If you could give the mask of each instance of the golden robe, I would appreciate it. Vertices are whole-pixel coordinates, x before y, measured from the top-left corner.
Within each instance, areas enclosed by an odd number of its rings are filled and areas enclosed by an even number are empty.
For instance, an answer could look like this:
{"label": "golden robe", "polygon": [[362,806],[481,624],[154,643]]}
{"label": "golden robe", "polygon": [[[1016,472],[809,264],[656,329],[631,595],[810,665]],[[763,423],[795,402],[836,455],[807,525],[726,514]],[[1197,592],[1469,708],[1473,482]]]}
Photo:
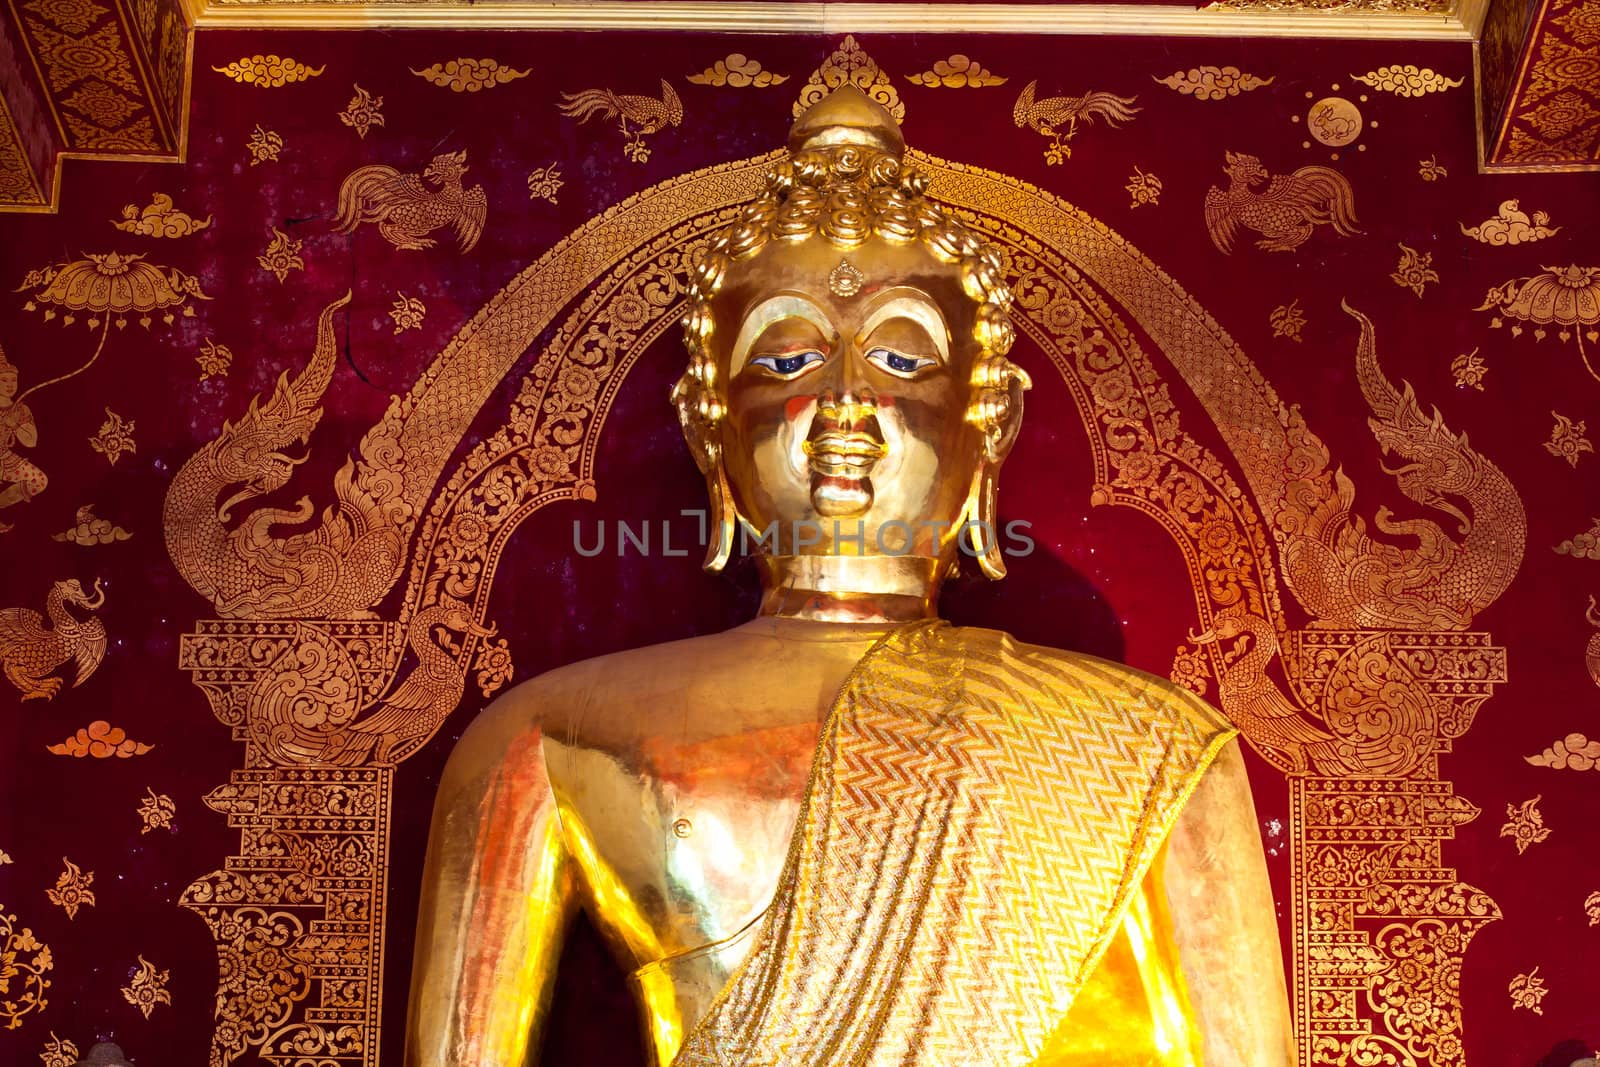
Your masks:
{"label": "golden robe", "polygon": [[[1191,789],[1233,731],[1219,714],[1193,695],[1127,667],[1018,642],[1002,633],[929,621],[898,628],[868,651],[842,687],[823,732],[783,874],[747,957],[673,1060],[674,1067],[935,1067],[1078,1062],[1070,1050],[1095,1047],[1069,1030],[1121,1012],[1127,969],[1090,981],[1114,941],[1125,955],[1149,951],[1131,928],[1151,919],[1153,903],[1140,887]],[[1190,1047],[1156,1058],[1126,1047],[1092,1063],[1196,1063]],[[1087,986],[1084,1008],[1068,1017],[1076,996]]]}

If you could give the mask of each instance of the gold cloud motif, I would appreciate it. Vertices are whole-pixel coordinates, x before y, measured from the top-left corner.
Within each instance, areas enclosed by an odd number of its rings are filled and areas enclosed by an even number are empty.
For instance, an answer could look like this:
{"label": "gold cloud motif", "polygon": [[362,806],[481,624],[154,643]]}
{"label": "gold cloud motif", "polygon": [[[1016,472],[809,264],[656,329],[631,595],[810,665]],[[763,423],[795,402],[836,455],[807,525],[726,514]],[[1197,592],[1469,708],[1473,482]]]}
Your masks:
{"label": "gold cloud motif", "polygon": [[531,68],[519,71],[490,58],[473,59],[464,57],[441,62],[421,70],[410,68],[411,73],[423,78],[432,84],[456,92],[476,92],[528,76],[531,72]]}
{"label": "gold cloud motif", "polygon": [[155,745],[133,741],[121,727],[112,727],[106,720],[97,720],[67,738],[62,743],[47,746],[47,750],[54,754],[81,758],[90,757],[99,759],[112,758],[128,758],[150,752]]}
{"label": "gold cloud motif", "polygon": [[778,85],[788,80],[788,76],[764,70],[759,62],[740,53],[733,53],[716,62],[701,73],[689,75],[685,79],[691,83],[719,87],[765,87]]}
{"label": "gold cloud motif", "polygon": [[1362,75],[1350,75],[1353,79],[1372,88],[1404,97],[1419,97],[1429,93],[1440,92],[1463,85],[1463,79],[1451,79],[1428,68],[1421,68],[1412,64],[1381,67]]}
{"label": "gold cloud motif", "polygon": [[106,544],[131,539],[131,533],[108,520],[102,519],[94,515],[92,505],[85,505],[77,509],[75,526],[52,536],[52,540],[86,546]]}
{"label": "gold cloud motif", "polygon": [[245,57],[221,67],[211,67],[215,71],[221,73],[241,84],[253,84],[262,88],[273,88],[307,80],[324,72],[325,66],[313,68],[292,58],[270,54]]}
{"label": "gold cloud motif", "polygon": [[1470,228],[1463,223],[1458,224],[1463,234],[1483,243],[1495,246],[1514,245],[1533,242],[1553,235],[1559,231],[1560,227],[1549,227],[1549,215],[1543,211],[1535,211],[1531,217],[1519,209],[1519,200],[1509,198],[1500,204],[1496,216]]}
{"label": "gold cloud motif", "polygon": [[1262,78],[1233,66],[1220,67],[1207,65],[1173,73],[1163,78],[1151,77],[1156,81],[1184,95],[1192,95],[1198,100],[1219,100],[1272,84],[1276,77]]}
{"label": "gold cloud motif", "polygon": [[115,228],[121,231],[159,238],[176,238],[191,235],[210,226],[214,218],[210,214],[202,220],[197,220],[187,213],[176,208],[170,195],[160,192],[153,194],[151,204],[141,208],[134,204],[126,204],[122,210],[123,221],[112,221]]}
{"label": "gold cloud motif", "polygon": [[1546,748],[1538,755],[1524,757],[1525,762],[1531,765],[1559,769],[1582,771],[1600,768],[1600,740],[1591,741],[1583,733],[1571,733]]}
{"label": "gold cloud motif", "polygon": [[934,63],[929,71],[906,76],[907,81],[928,87],[947,87],[951,88],[996,86],[1004,84],[1008,79],[994,74],[966,55],[958,53]]}

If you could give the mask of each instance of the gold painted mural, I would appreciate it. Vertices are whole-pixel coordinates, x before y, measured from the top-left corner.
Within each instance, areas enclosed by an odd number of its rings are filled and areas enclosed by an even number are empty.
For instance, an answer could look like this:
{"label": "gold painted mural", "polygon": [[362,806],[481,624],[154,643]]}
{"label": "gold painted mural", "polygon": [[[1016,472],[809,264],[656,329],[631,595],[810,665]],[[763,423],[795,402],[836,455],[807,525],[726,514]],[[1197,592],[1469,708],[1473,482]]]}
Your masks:
{"label": "gold painted mural", "polygon": [[[1501,822],[1460,796],[1439,763],[1510,674],[1495,606],[1523,562],[1530,508],[1503,467],[1502,446],[1460,433],[1463,404],[1511,384],[1511,357],[1543,340],[1577,369],[1596,342],[1595,268],[1538,258],[1585,223],[1531,189],[1467,206],[1437,235],[1395,234],[1355,213],[1379,195],[1370,172],[1324,165],[1326,141],[1294,150],[1308,130],[1221,144],[1189,174],[1121,144],[1163,104],[1210,113],[1267,101],[1285,71],[1256,64],[1163,66],[1097,89],[997,52],[981,65],[947,43],[885,69],[848,37],[811,74],[776,48],[700,49],[691,65],[557,82],[499,60],[442,60],[397,76],[442,101],[532,101],[581,152],[644,187],[575,229],[478,305],[460,308],[451,292],[389,281],[374,314],[385,338],[438,351],[352,444],[331,393],[350,296],[325,270],[331,232],[384,262],[424,257],[475,265],[518,220],[586,203],[597,177],[542,143],[517,158],[514,198],[495,198],[478,142],[411,144],[394,89],[326,63],[247,55],[202,76],[242,99],[328,88],[314,116],[370,161],[321,174],[314,222],[255,210],[237,268],[299,308],[267,352],[246,333],[197,322],[163,354],[185,389],[242,388],[194,417],[202,443],[170,458],[159,532],[176,573],[210,607],[184,633],[175,658],[237,744],[239,763],[202,800],[238,836],[235,852],[181,891],[176,904],[204,922],[218,961],[210,1062],[378,1064],[379,1039],[404,1009],[393,1000],[392,873],[396,786],[462,703],[495,695],[513,678],[515,648],[490,613],[492,587],[513,534],[546,506],[613,493],[596,461],[610,408],[630,370],[677,327],[697,252],[760,188],[768,156],[662,177],[661,162],[709,129],[708,98],[785,112],[839,84],[856,84],[902,114],[931,100],[990,98],[993,138],[1071,191],[1074,167],[1106,148],[1116,203],[1093,214],[998,170],[921,156],[937,198],[1004,251],[1021,334],[1064,386],[1093,462],[1093,506],[1131,509],[1160,527],[1191,585],[1194,620],[1172,654],[1171,677],[1217,704],[1286,783],[1294,1010],[1304,1064],[1462,1067],[1462,961],[1502,905],[1446,864],[1448,843],[1469,826],[1515,857],[1555,847],[1552,790],[1519,792]],[[143,245],[36,268],[21,288],[36,317],[95,331],[87,371],[115,331],[193,315],[214,275],[149,263],[148,248],[183,250],[217,238],[233,208],[169,184],[120,195],[95,224]],[[105,497],[60,488],[51,535],[91,568],[50,574],[0,609],[5,690],[44,710],[96,675],[109,641],[98,561],[157,537]],[[1370,276],[1408,308],[1441,302],[1467,254],[1506,264],[1481,308],[1457,308],[1473,340],[1446,339],[1396,373],[1407,339],[1370,286],[1341,313],[1303,287],[1259,292],[1229,325],[1253,357],[1151,257],[1149,243],[1183,226],[1220,271],[1245,260],[1296,263],[1364,241]],[[114,817],[157,841],[200,806],[145,770],[156,738],[115,713],[53,719],[46,760],[81,769],[141,771]],[[89,421],[71,444],[107,478],[152,457],[152,417],[115,397],[84,394]],[[44,489],[32,412],[0,376],[0,490],[23,504]],[[1364,120],[1455,94],[1459,79],[1409,64],[1359,66]],[[126,1010],[144,1021],[171,1013],[176,963],[154,941],[112,962]],[[259,179],[294,160],[298,130],[262,108],[228,139],[228,163]],[[1524,442],[1556,475],[1590,471],[1586,397],[1572,397]],[[1359,389],[1356,438],[1331,426],[1287,361],[1316,351]],[[47,903],[81,925],[113,885],[71,848]],[[1600,748],[1566,722],[1517,758],[1547,775],[1600,766]],[[1426,194],[1472,178],[1470,161],[1408,142],[1399,175]],[[1532,959],[1496,977],[1495,993],[1531,1016],[1559,995]],[[1585,536],[1567,528],[1558,555],[1593,558]],[[19,959],[43,948],[0,923]],[[1593,886],[1566,887],[1582,922]],[[1285,107],[1308,115],[1296,84]],[[1584,668],[1582,638],[1566,654]]]}

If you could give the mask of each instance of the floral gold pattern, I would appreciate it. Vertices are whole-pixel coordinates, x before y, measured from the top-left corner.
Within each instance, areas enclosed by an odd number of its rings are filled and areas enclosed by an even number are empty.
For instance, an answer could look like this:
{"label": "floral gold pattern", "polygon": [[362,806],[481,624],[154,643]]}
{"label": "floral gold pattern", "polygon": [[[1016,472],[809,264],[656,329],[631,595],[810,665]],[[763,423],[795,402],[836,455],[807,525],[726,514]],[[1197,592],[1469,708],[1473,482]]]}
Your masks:
{"label": "floral gold pattern", "polygon": [[0,1028],[15,1029],[21,1026],[25,1016],[44,1009],[48,1003],[44,992],[51,984],[45,973],[53,968],[53,958],[49,946],[39,942],[29,927],[17,927],[17,914],[9,913],[0,904],[0,975],[5,975],[4,998],[0,1000]]}
{"label": "floral gold pattern", "polygon": [[167,193],[153,193],[152,203],[141,209],[135,204],[125,205],[122,212],[124,219],[112,223],[118,230],[158,238],[176,238],[190,235],[205,229],[212,224],[212,216],[208,215],[202,220],[197,220],[185,212],[175,208],[172,198]]}
{"label": "floral gold pattern", "polygon": [[69,859],[63,856],[64,869],[57,879],[54,888],[45,890],[50,903],[62,907],[70,921],[75,918],[80,907],[93,907],[97,901],[91,887],[95,877],[93,871],[84,871]]}
{"label": "floral gold pattern", "polygon": [[422,301],[414,297],[408,297],[404,292],[400,292],[389,312],[390,316],[394,323],[394,334],[397,335],[408,329],[421,329],[426,312],[426,307]]}
{"label": "floral gold pattern", "polygon": [[1489,164],[1540,170],[1593,169],[1600,158],[1600,73],[1593,57],[1597,39],[1592,5],[1583,0],[1543,0],[1533,6],[1533,16],[1522,48],[1523,60],[1500,108],[1500,121],[1486,159]]}
{"label": "floral gold pattern", "polygon": [[1555,420],[1551,433],[1550,440],[1544,443],[1544,447],[1550,454],[1566,460],[1572,467],[1576,467],[1582,454],[1594,452],[1594,447],[1585,435],[1586,428],[1585,420],[1574,421],[1568,417],[1552,411]]}
{"label": "floral gold pattern", "polygon": [[1008,79],[994,74],[966,55],[957,53],[943,60],[936,61],[928,71],[905,76],[907,81],[930,88],[944,87],[951,88],[979,88],[1005,84]]}
{"label": "floral gold pattern", "polygon": [[557,194],[564,183],[559,166],[554,162],[544,167],[538,168],[529,173],[527,180],[530,199],[542,199],[557,204]]}
{"label": "floral gold pattern", "polygon": [[847,35],[839,47],[810,76],[793,106],[793,115],[797,117],[834,90],[847,83],[855,86],[886,109],[898,120],[904,121],[905,107],[887,74],[881,70],[876,61],[863,50],[852,35]]}
{"label": "floral gold pattern", "polygon": [[64,531],[52,535],[52,540],[86,546],[100,545],[129,540],[132,536],[128,531],[110,521],[95,516],[91,505],[85,505],[77,509],[74,526]]}
{"label": "floral gold pattern", "polygon": [[134,420],[125,420],[109,408],[105,408],[106,418],[97,433],[87,440],[92,449],[105,455],[109,463],[114,466],[123,454],[135,454],[137,449],[134,437],[135,424]]}
{"label": "floral gold pattern", "polygon": [[341,123],[355,130],[359,137],[363,140],[372,127],[385,125],[382,112],[383,96],[374,97],[359,85],[355,83],[353,96],[343,111],[337,115]]}
{"label": "floral gold pattern", "polygon": [[247,150],[251,157],[251,166],[255,166],[263,162],[279,162],[279,154],[284,146],[284,140],[277,132],[265,129],[257,123],[246,145]]}
{"label": "floral gold pattern", "polygon": [[1272,328],[1274,337],[1286,337],[1296,342],[1302,342],[1302,330],[1305,324],[1305,319],[1297,298],[1286,305],[1282,305],[1274,309],[1269,316],[1269,324]]}
{"label": "floral gold pattern", "polygon": [[1184,95],[1191,95],[1198,100],[1220,100],[1272,84],[1275,77],[1261,78],[1253,74],[1243,72],[1236,66],[1219,67],[1207,65],[1176,72],[1162,78],[1152,76],[1154,80]]}
{"label": "floral gold pattern", "polygon": [[1287,176],[1272,177],[1256,156],[1226,151],[1224,169],[1231,182],[1226,190],[1212,185],[1205,198],[1205,224],[1214,244],[1221,252],[1228,253],[1241,226],[1263,234],[1256,244],[1267,251],[1291,251],[1307,240],[1317,225],[1331,224],[1337,234],[1349,236],[1360,233],[1354,209],[1354,193],[1348,180],[1338,172],[1323,166],[1303,166]]}
{"label": "floral gold pattern", "polygon": [[141,834],[146,834],[155,829],[171,830],[172,820],[176,813],[175,804],[171,797],[164,794],[157,794],[148,785],[146,794],[142,799],[136,811],[142,821]]}
{"label": "floral gold pattern", "polygon": [[1419,160],[1418,168],[1419,176],[1423,181],[1433,182],[1447,176],[1449,172],[1443,165],[1438,163],[1434,156],[1430,156],[1428,160]]}
{"label": "floral gold pattern", "polygon": [[1426,285],[1440,282],[1440,276],[1432,267],[1432,253],[1422,253],[1401,243],[1399,260],[1396,269],[1390,276],[1394,283],[1403,288],[1409,288],[1419,298],[1423,297]]}
{"label": "floral gold pattern", "polygon": [[514,664],[507,640],[502,638],[485,641],[480,647],[474,665],[476,669],[475,681],[483,697],[487,699],[504,686],[514,672]]}
{"label": "floral gold pattern", "polygon": [[487,199],[481,184],[466,189],[461,178],[468,168],[464,150],[435,156],[420,175],[406,175],[387,165],[375,164],[357,168],[344,179],[339,190],[336,231],[349,234],[363,223],[374,223],[379,233],[398,250],[422,250],[432,247],[436,240],[426,235],[444,226],[452,226],[462,253],[472,250],[481,235],[487,219]]}
{"label": "floral gold pattern", "polygon": [[139,954],[137,971],[132,975],[130,983],[121,990],[126,1001],[138,1008],[147,1020],[157,1005],[170,1005],[173,1001],[167,986],[170,971],[156,969],[154,965]]}
{"label": "floral gold pattern", "polygon": [[1542,842],[1550,836],[1551,830],[1543,825],[1543,818],[1537,806],[1543,796],[1536,796],[1519,804],[1507,804],[1508,821],[1501,827],[1499,836],[1513,838],[1518,854],[1523,854],[1530,845]]}
{"label": "floral gold pattern", "polygon": [[1582,771],[1600,768],[1600,740],[1591,741],[1582,733],[1572,733],[1557,741],[1537,755],[1524,757],[1525,762],[1535,766]]}
{"label": "floral gold pattern", "polygon": [[50,1036],[51,1040],[45,1044],[39,1056],[44,1067],[77,1067],[80,1054],[78,1048],[72,1041],[60,1038],[52,1031]]}
{"label": "floral gold pattern", "polygon": [[1353,79],[1374,89],[1405,97],[1419,97],[1430,93],[1443,92],[1461,85],[1463,79],[1451,79],[1430,69],[1410,64],[1381,67],[1362,75],[1350,75]]}
{"label": "floral gold pattern", "polygon": [[10,856],[2,850],[0,850],[0,866],[15,863]]}
{"label": "floral gold pattern", "polygon": [[304,270],[304,261],[300,253],[304,241],[291,238],[284,232],[275,227],[271,229],[272,237],[264,251],[256,257],[261,269],[274,275],[280,283],[284,281],[291,270]]}
{"label": "floral gold pattern", "polygon": [[719,87],[765,87],[778,85],[788,80],[788,76],[774,73],[763,68],[759,62],[741,53],[732,53],[723,59],[718,60],[699,74],[688,75],[686,79],[689,83]]}
{"label": "floral gold pattern", "polygon": [[1600,926],[1600,890],[1590,894],[1584,901],[1584,908],[1590,926]]}
{"label": "floral gold pattern", "polygon": [[1592,524],[1589,530],[1578,534],[1571,538],[1560,542],[1553,550],[1558,554],[1593,560],[1600,560],[1600,518],[1592,519]]}
{"label": "floral gold pattern", "polygon": [[1145,204],[1158,205],[1163,186],[1159,177],[1143,171],[1136,166],[1125,188],[1131,197],[1130,210]]}
{"label": "floral gold pattern", "polygon": [[1542,1001],[1549,991],[1542,978],[1538,977],[1539,968],[1535,967],[1531,972],[1514,976],[1508,986],[1508,992],[1514,1009],[1523,1009],[1542,1015]]}
{"label": "floral gold pattern", "polygon": [[216,344],[211,338],[202,341],[199,354],[194,358],[200,370],[198,381],[204,381],[212,377],[226,377],[231,367],[233,356],[229,346]]}
{"label": "floral gold pattern", "polygon": [[1478,349],[1474,348],[1473,352],[1458,355],[1451,362],[1450,369],[1458,388],[1471,388],[1483,392],[1483,380],[1489,369],[1480,355]]}
{"label": "floral gold pattern", "polygon": [[262,88],[274,88],[308,80],[323,73],[325,66],[313,68],[292,58],[270,54],[245,57],[229,63],[223,67],[210,68],[242,84],[252,84]]}
{"label": "floral gold pattern", "polygon": [[1554,235],[1560,227],[1549,227],[1549,215],[1543,211],[1535,211],[1531,217],[1519,209],[1519,200],[1509,199],[1500,203],[1496,216],[1469,228],[1463,223],[1458,224],[1463,234],[1485,244],[1500,246],[1529,243]]}
{"label": "floral gold pattern", "polygon": [[149,753],[155,745],[135,741],[129,738],[121,727],[112,727],[106,720],[96,720],[67,738],[61,743],[47,746],[47,750],[53,754],[81,758],[105,759],[110,758],[128,758]]}
{"label": "floral gold pattern", "polygon": [[619,94],[609,89],[600,88],[562,94],[562,103],[557,106],[560,113],[585,125],[591,118],[616,119],[624,139],[624,156],[632,162],[644,164],[649,158],[650,150],[643,140],[645,136],[658,132],[669,125],[676,127],[681,124],[684,116],[683,105],[670,83],[661,79],[661,98],[638,94]]}
{"label": "floral gold pattern", "polygon": [[436,86],[449,89],[454,92],[478,92],[528,76],[533,68],[518,71],[491,58],[459,58],[441,62],[420,70],[411,67],[409,71]]}

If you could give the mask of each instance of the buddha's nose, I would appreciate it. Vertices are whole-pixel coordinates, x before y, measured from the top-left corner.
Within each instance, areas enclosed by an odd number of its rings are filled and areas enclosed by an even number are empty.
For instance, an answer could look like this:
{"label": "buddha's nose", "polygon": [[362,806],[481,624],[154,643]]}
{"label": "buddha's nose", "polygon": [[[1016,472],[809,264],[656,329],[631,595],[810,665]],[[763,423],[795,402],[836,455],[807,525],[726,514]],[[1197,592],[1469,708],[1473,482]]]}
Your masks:
{"label": "buddha's nose", "polygon": [[863,418],[876,412],[878,399],[875,391],[863,377],[864,361],[852,346],[846,346],[844,351],[837,352],[819,377],[817,399],[819,410],[840,421],[847,421],[854,417]]}

